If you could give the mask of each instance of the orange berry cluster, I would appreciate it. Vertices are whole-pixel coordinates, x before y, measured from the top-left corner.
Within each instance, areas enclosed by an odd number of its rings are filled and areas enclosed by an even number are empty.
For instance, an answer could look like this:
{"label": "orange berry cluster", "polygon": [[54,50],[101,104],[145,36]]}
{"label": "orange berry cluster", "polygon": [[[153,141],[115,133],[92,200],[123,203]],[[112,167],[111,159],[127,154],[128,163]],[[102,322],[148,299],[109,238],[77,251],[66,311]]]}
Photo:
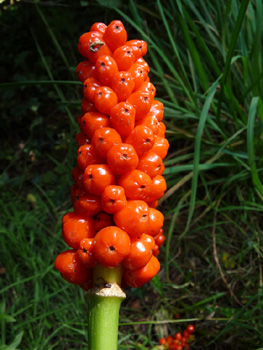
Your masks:
{"label": "orange berry cluster", "polygon": [[175,336],[170,335],[166,338],[162,338],[158,340],[160,345],[164,345],[165,348],[171,350],[190,350],[190,346],[187,342],[187,340],[191,337],[195,330],[195,327],[192,325],[188,325],[184,331],[183,334],[179,332],[175,334]]}
{"label": "orange berry cluster", "polygon": [[154,99],[156,91],[148,76],[149,66],[142,57],[147,51],[147,44],[142,40],[127,41],[127,33],[121,21],[115,20],[107,26],[102,23],[94,23],[89,31],[79,38],[78,51],[86,59],[77,66],[77,74],[83,86],[82,112],[78,118],[78,123],[81,131],[76,137],[78,145],[77,165],[73,170],[74,185],[70,188],[74,211],[65,215],[63,219],[63,239],[72,249],[58,255],[55,265],[68,282],[79,285],[86,290],[92,287],[92,269],[99,263],[107,268],[114,268],[122,263],[123,269],[123,283],[133,287],[140,287],[156,275],[161,267],[156,257],[165,238],[162,229],[164,217],[155,207],[166,189],[166,182],[162,175],[164,171],[163,159],[167,153],[169,144],[165,137],[165,126],[162,122],[163,114],[163,104]]}

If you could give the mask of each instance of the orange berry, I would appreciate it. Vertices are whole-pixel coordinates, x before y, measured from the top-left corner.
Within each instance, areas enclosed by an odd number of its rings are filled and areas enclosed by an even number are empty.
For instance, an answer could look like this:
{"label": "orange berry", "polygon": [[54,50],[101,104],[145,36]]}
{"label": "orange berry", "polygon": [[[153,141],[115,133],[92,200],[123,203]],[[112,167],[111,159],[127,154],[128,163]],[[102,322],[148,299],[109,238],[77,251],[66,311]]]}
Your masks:
{"label": "orange berry", "polygon": [[[137,91],[144,92],[148,93],[151,99],[153,100],[155,96],[156,93],[156,89],[154,85],[150,82],[144,82]],[[152,107],[152,104],[151,105]]]}
{"label": "orange berry", "polygon": [[92,194],[87,193],[86,191],[73,185],[71,188],[71,194],[74,210],[77,214],[82,214],[86,216],[93,216],[100,212],[102,210],[100,197],[97,196]]}
{"label": "orange berry", "polygon": [[97,233],[94,239],[94,255],[97,260],[105,267],[109,268],[113,268],[119,265],[125,257],[129,254],[130,250],[130,238],[126,232],[119,228],[115,226],[110,226],[104,228]]}
{"label": "orange berry", "polygon": [[127,202],[124,190],[121,186],[108,185],[104,190],[101,197],[102,207],[104,211],[110,214],[112,214],[120,210],[125,206]]}
{"label": "orange berry", "polygon": [[163,229],[160,229],[159,233],[154,237],[155,243],[159,246],[157,247],[161,247],[165,240],[165,236],[163,234]]}
{"label": "orange berry", "polygon": [[133,270],[131,271],[137,270],[142,268],[148,263],[151,258],[152,254],[152,249],[153,249],[155,245],[153,237],[150,236],[146,234],[142,234],[141,236],[131,239],[131,245],[130,252],[127,257],[123,260],[123,266],[128,269]]}
{"label": "orange berry", "polygon": [[112,55],[112,53],[110,49],[106,44],[102,37],[104,35],[100,32],[94,31],[90,31],[92,32],[85,33],[80,37],[78,45],[78,49],[81,55],[86,58],[90,60],[91,62],[95,63],[100,56],[105,55]]}
{"label": "orange berry", "polygon": [[89,238],[95,236],[94,222],[93,218],[81,216],[74,213],[74,217],[72,217],[66,221],[63,225],[62,230],[62,235],[64,240],[71,248],[78,249],[79,247],[80,242],[85,238]]}
{"label": "orange berry", "polygon": [[159,246],[158,247],[157,243],[153,249],[153,255],[155,256],[159,255],[160,251]]}
{"label": "orange berry", "polygon": [[[131,74],[134,84],[134,91],[137,91],[143,84],[146,80],[148,75],[147,74],[144,67],[139,64],[135,63],[129,68],[128,72]],[[148,93],[144,92],[144,94],[150,95]],[[149,108],[147,111],[148,112],[150,108],[150,105]],[[134,96],[138,96],[140,95],[136,95]],[[151,101],[150,104],[151,106]],[[138,97],[137,98],[138,100]]]}
{"label": "orange berry", "polygon": [[149,151],[153,146],[155,141],[155,137],[153,131],[147,127],[145,126],[137,125],[133,130],[127,138],[125,139],[125,143],[132,144],[138,156],[140,157],[145,153]]}
{"label": "orange berry", "polygon": [[106,159],[108,151],[110,150],[112,146],[122,143],[122,140],[120,136],[117,131],[112,128],[108,128],[104,127],[97,130],[95,132],[92,139],[92,145],[98,156],[103,159]]}
{"label": "orange berry", "polygon": [[135,125],[137,126],[140,125],[145,126],[151,129],[155,135],[157,135],[159,131],[159,124],[158,119],[154,116],[148,116],[148,114],[143,118],[137,121]]}
{"label": "orange berry", "polygon": [[110,86],[115,75],[118,71],[118,67],[116,61],[110,56],[100,56],[96,62],[95,67],[95,71],[97,76],[99,80],[103,85]]}
{"label": "orange berry", "polygon": [[131,48],[129,45],[124,45],[119,47],[114,51],[113,56],[117,64],[120,71],[127,71],[132,65],[135,61],[135,57]]}
{"label": "orange berry", "polygon": [[130,73],[125,71],[120,71],[115,74],[113,79],[112,82],[112,88],[115,92],[117,94],[118,100],[119,102],[124,101],[130,96],[134,88],[134,82]]}
{"label": "orange berry", "polygon": [[80,81],[81,81],[83,84],[85,80],[91,77],[95,77],[96,76],[95,69],[95,65],[89,61],[84,61],[79,63],[76,69],[76,72]]}
{"label": "orange berry", "polygon": [[130,103],[126,102],[121,102],[117,104],[111,109],[110,116],[110,120],[113,127],[121,136],[125,138],[126,137],[133,131],[135,124],[135,117],[136,111],[135,109]]}
{"label": "orange berry", "polygon": [[148,193],[150,187],[152,183],[150,176],[143,172],[139,170],[132,170],[121,176],[119,180],[119,185],[123,187],[125,191],[126,197],[130,199],[137,199],[144,200]]}
{"label": "orange berry", "polygon": [[108,164],[112,170],[115,174],[120,175],[124,174],[132,170],[136,169],[137,165],[138,165],[139,159],[135,150],[133,146],[129,144],[121,143],[120,144],[114,145],[111,147],[107,154],[107,160]]}
{"label": "orange berry", "polygon": [[[141,57],[137,59],[136,64],[137,64],[143,67],[143,69],[147,72],[145,73],[149,74],[150,70],[148,63]],[[148,76],[145,82],[150,82],[150,80]]]}
{"label": "orange berry", "polygon": [[127,40],[127,33],[122,22],[118,20],[114,20],[108,25],[104,34],[103,37],[106,43],[112,51],[116,50],[119,47],[125,44]]}
{"label": "orange berry", "polygon": [[160,230],[163,226],[164,217],[162,213],[156,209],[152,208],[149,208],[149,224],[148,229],[146,233],[154,237],[155,236],[160,232]]}
{"label": "orange berry", "polygon": [[90,279],[91,277],[91,270],[86,268],[78,258],[77,254],[75,250],[68,250],[63,252],[58,255],[55,261],[55,266],[57,270],[61,273],[62,277],[70,283],[75,284],[80,284],[84,283]]}
{"label": "orange berry", "polygon": [[156,116],[159,122],[163,119],[164,110],[163,103],[157,100],[153,100],[152,103],[149,113],[151,113],[151,114]]}
{"label": "orange berry", "polygon": [[127,41],[126,44],[127,45],[131,47],[134,55],[135,55],[136,60],[143,56],[147,53],[147,43],[145,41],[141,40],[129,40],[131,41]]}
{"label": "orange berry", "polygon": [[138,288],[142,286],[148,282],[157,274],[160,269],[160,264],[158,260],[155,256],[152,256],[148,263],[142,268],[138,270],[134,271],[128,269],[124,269],[124,273],[123,276],[127,284],[132,287],[137,288]]}
{"label": "orange berry", "polygon": [[90,31],[96,31],[101,33],[104,34],[106,30],[107,26],[107,25],[101,22],[97,22],[95,23],[91,26]]}
{"label": "orange berry", "polygon": [[99,81],[99,80],[94,77],[89,77],[91,78],[86,79],[83,84],[83,93],[86,99],[94,103],[95,96],[95,92],[97,88],[101,87],[102,85]]}
{"label": "orange berry", "polygon": [[149,215],[149,208],[147,204],[143,201],[137,200],[128,200],[126,206],[119,211],[114,214],[113,218],[116,225],[124,230],[131,236],[139,236],[147,231],[148,227]]}
{"label": "orange berry", "polygon": [[162,137],[164,138],[165,136],[166,127],[164,123],[160,122],[159,121],[159,126],[157,136]]}
{"label": "orange berry", "polygon": [[78,251],[77,249],[77,254],[82,263],[88,268],[93,268],[97,265],[97,261],[93,253],[94,243],[94,238],[85,238],[80,242],[79,247]]}
{"label": "orange berry", "polygon": [[155,139],[154,144],[152,148],[152,151],[159,155],[163,160],[166,156],[169,148],[169,144],[167,140],[168,139],[162,138],[164,137],[155,136]]}
{"label": "orange berry", "polygon": [[162,338],[160,339],[159,340],[159,344],[161,345],[165,345],[167,343],[166,338]]}
{"label": "orange berry", "polygon": [[109,226],[113,226],[114,224],[112,215],[110,215],[104,212],[99,212],[94,218],[94,228],[96,232],[100,231],[103,228]]}
{"label": "orange berry", "polygon": [[97,88],[94,95],[94,103],[97,110],[101,112],[109,115],[111,110],[118,102],[118,98],[115,92],[110,88],[106,86],[102,86]]}
{"label": "orange berry", "polygon": [[89,144],[85,145],[83,145],[79,147],[78,151],[77,162],[79,166],[82,170],[86,170],[85,169],[88,165],[100,163],[102,162],[100,158],[97,155],[95,151],[93,146]]}
{"label": "orange berry", "polygon": [[167,338],[167,342],[168,344],[172,344],[174,340],[174,339],[170,334]]}
{"label": "orange berry", "polygon": [[127,101],[133,105],[136,110],[135,121],[142,119],[146,116],[150,109],[152,100],[149,94],[150,93],[145,92],[137,91],[132,94],[131,94],[127,100]]}
{"label": "orange berry", "polygon": [[94,164],[87,166],[84,172],[83,177],[83,185],[87,192],[96,195],[101,195],[105,189],[108,185],[114,185],[115,183],[115,178],[114,174],[108,165],[100,164]]}
{"label": "orange berry", "polygon": [[160,172],[164,170],[163,169],[162,165],[163,165],[161,157],[155,153],[151,151],[148,152],[143,154],[140,159],[138,164],[137,169],[142,171],[144,172],[152,178],[157,175],[160,175]]}
{"label": "orange berry", "polygon": [[163,176],[157,175],[152,180],[152,184],[147,188],[147,192],[145,195],[145,201],[147,202],[151,202],[157,200],[162,197],[167,187],[165,179],[164,180]]}
{"label": "orange berry", "polygon": [[109,117],[105,114],[97,112],[91,112],[84,114],[84,115],[81,119],[81,128],[91,140],[96,130],[100,128],[106,127],[110,127],[111,125]]}

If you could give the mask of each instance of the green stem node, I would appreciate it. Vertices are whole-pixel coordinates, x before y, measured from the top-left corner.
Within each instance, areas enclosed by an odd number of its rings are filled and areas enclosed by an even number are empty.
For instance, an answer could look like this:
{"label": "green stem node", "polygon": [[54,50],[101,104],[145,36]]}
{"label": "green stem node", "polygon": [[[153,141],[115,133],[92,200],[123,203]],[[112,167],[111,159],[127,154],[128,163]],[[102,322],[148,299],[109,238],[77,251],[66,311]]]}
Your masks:
{"label": "green stem node", "polygon": [[117,350],[119,316],[120,305],[126,296],[120,286],[122,275],[122,269],[118,267],[114,269],[108,269],[98,264],[94,270],[93,277],[93,283],[95,287],[87,292],[88,316],[88,350]]}

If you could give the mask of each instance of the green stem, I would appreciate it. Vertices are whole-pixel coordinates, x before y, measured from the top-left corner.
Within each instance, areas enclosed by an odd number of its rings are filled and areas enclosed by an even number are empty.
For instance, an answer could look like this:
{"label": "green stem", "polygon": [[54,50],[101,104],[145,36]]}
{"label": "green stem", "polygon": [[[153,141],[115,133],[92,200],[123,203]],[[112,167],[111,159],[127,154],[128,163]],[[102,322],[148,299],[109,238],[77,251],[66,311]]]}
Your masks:
{"label": "green stem", "polygon": [[94,269],[93,283],[95,287],[87,293],[88,313],[88,350],[117,350],[118,333],[119,315],[119,311],[121,303],[126,297],[118,283],[120,283],[122,275],[122,269],[118,267],[114,269],[108,269],[99,265]]}

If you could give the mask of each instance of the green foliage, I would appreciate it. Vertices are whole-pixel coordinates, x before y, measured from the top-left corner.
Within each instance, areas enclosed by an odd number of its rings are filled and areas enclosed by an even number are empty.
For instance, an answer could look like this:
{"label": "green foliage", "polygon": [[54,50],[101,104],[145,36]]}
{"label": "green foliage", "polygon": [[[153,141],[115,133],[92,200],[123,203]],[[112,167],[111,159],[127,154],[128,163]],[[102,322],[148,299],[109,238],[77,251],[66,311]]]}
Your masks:
{"label": "green foliage", "polygon": [[60,225],[62,216],[71,209],[69,188],[77,150],[74,138],[78,129],[75,116],[80,112],[81,86],[74,75],[75,67],[81,59],[76,48],[77,38],[98,20],[108,23],[117,17],[124,22],[130,38],[141,38],[148,42],[148,53],[146,57],[151,69],[151,81],[157,86],[157,98],[165,104],[165,120],[170,147],[169,154],[165,161],[168,189],[159,206],[165,215],[165,229],[166,241],[159,256],[163,267],[158,276],[149,284],[139,289],[127,290],[128,298],[123,304],[120,321],[119,349],[153,349],[159,337],[181,331],[188,322],[194,322],[197,330],[193,349],[254,349],[262,347],[263,339],[262,293],[263,277],[262,269],[263,155],[263,126],[262,1],[173,0],[141,2],[130,0],[125,3],[117,1],[48,2],[45,7],[43,2],[21,2],[1,13],[1,45],[0,66],[1,147],[0,206],[1,215],[0,232],[0,349],[68,349],[84,349],[87,341],[84,299],[84,292],[64,282],[53,267],[55,256],[67,247],[62,241]]}

